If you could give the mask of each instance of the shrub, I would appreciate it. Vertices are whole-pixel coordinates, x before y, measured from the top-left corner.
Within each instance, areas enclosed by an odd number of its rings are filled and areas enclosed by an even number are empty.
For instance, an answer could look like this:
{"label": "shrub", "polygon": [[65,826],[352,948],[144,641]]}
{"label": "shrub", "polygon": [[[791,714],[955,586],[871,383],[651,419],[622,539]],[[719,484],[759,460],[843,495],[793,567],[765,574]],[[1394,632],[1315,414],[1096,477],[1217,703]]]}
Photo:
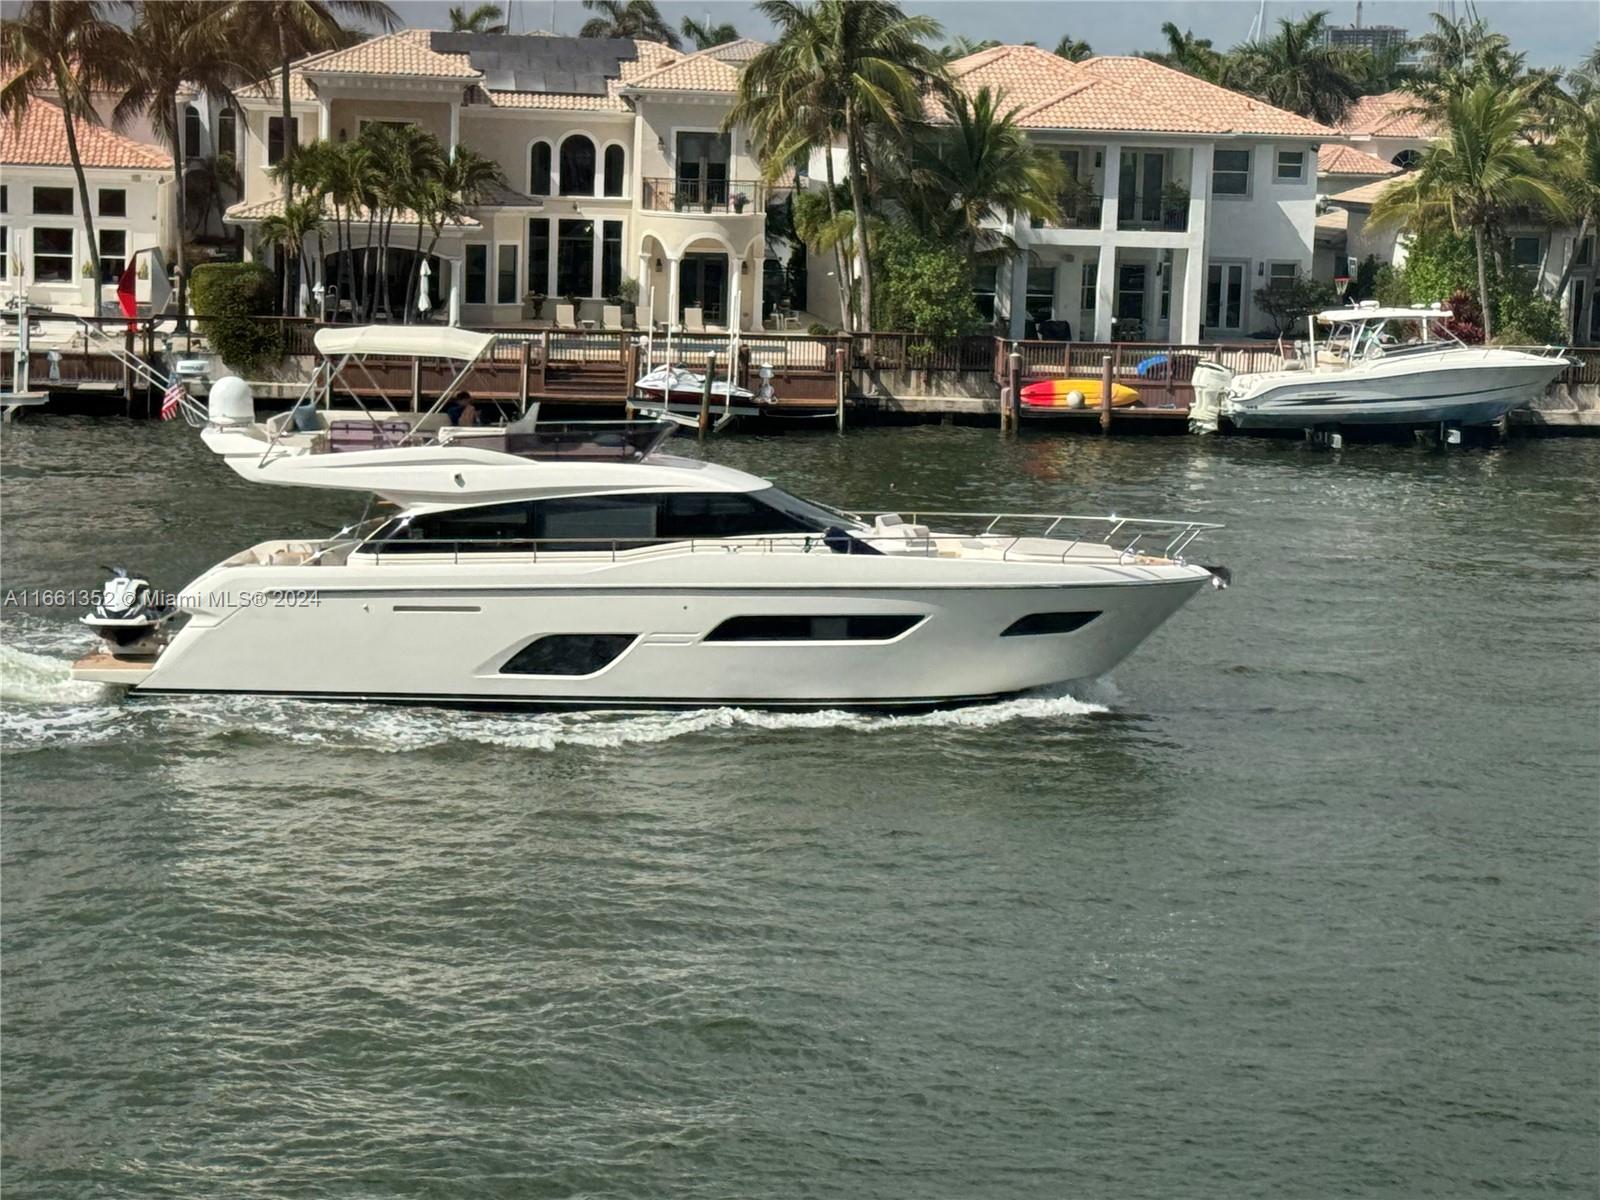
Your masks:
{"label": "shrub", "polygon": [[[1419,233],[1408,250],[1408,257],[1401,271],[1412,304],[1424,306],[1439,302],[1459,291],[1477,292],[1477,273],[1475,245],[1471,235],[1456,234],[1445,228]],[[1485,259],[1491,296],[1494,291],[1493,259]]]}
{"label": "shrub", "polygon": [[1323,281],[1313,280],[1296,274],[1291,280],[1277,282],[1253,292],[1256,306],[1273,320],[1275,333],[1280,335],[1292,332],[1303,316],[1337,305],[1337,297],[1332,285]]}
{"label": "shrub", "polygon": [[1458,288],[1445,300],[1445,306],[1452,314],[1451,318],[1443,323],[1444,328],[1463,342],[1469,344],[1481,344],[1484,340],[1482,307],[1474,291]]}
{"label": "shrub", "polygon": [[1564,330],[1559,305],[1553,300],[1539,295],[1528,281],[1514,274],[1504,282],[1495,297],[1495,342],[1511,345],[1543,345],[1563,342]]}
{"label": "shrub", "polygon": [[284,350],[279,324],[255,319],[272,311],[276,289],[272,272],[260,263],[203,263],[193,269],[189,284],[189,297],[201,330],[213,349],[233,370],[249,373],[282,356]]}
{"label": "shrub", "polygon": [[1357,270],[1347,290],[1346,299],[1350,301],[1372,300],[1376,295],[1380,267],[1375,255],[1369,255],[1358,264]]}
{"label": "shrub", "polygon": [[936,244],[903,227],[886,227],[874,241],[873,327],[881,330],[908,331],[931,336],[954,336],[975,328],[980,320],[972,297],[972,262],[954,246]]}
{"label": "shrub", "polygon": [[1376,269],[1373,288],[1374,298],[1382,305],[1392,307],[1402,307],[1410,305],[1410,293],[1403,275],[1390,264],[1382,264]]}

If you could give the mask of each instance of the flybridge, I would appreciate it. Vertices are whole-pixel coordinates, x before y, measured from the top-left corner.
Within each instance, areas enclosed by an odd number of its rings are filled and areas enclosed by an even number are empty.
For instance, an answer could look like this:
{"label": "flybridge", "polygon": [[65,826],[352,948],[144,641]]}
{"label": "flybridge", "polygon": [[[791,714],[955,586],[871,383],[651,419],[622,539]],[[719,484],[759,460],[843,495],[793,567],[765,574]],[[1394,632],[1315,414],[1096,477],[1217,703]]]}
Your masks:
{"label": "flybridge", "polygon": [[430,34],[430,49],[441,54],[465,54],[473,68],[483,73],[488,90],[606,96],[608,81],[620,78],[622,62],[638,59],[638,49],[630,38],[587,38],[528,35],[517,36],[468,33],[434,32]]}

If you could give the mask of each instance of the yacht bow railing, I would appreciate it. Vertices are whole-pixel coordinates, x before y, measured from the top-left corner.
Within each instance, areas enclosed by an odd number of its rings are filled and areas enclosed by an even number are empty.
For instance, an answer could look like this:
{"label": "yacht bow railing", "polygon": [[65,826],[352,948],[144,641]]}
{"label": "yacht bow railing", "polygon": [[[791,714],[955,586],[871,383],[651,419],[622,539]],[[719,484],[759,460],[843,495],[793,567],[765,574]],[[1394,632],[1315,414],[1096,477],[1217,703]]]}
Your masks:
{"label": "yacht bow railing", "polygon": [[[851,512],[840,514],[863,520],[863,527],[762,535],[731,535],[724,537],[592,537],[374,538],[354,547],[352,553],[371,557],[375,563],[389,557],[449,556],[452,563],[486,554],[550,555],[597,554],[615,562],[620,554],[652,549],[669,549],[675,553],[751,554],[824,552],[924,557],[948,556],[961,548],[997,552],[1002,561],[1065,562],[1082,548],[1107,546],[1124,565],[1143,559],[1183,562],[1183,553],[1200,534],[1223,528],[1221,524],[1193,521],[1056,514],[981,513],[905,513],[903,524],[881,528]],[[968,529],[926,528],[920,518],[967,520]],[[1005,527],[1030,522],[1035,530],[1010,531]],[[1063,526],[1081,529],[1076,534],[1057,536]],[[1039,545],[1045,541],[1065,542],[1060,549]]]}

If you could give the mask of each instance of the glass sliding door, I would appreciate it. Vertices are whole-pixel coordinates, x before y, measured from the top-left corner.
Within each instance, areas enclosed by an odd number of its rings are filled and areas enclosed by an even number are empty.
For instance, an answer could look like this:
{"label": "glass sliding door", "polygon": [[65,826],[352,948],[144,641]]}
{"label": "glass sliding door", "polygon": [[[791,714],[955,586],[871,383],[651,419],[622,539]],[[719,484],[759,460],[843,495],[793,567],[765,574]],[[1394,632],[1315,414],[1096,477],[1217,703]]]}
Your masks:
{"label": "glass sliding door", "polygon": [[690,206],[725,207],[729,198],[728,191],[730,144],[728,135],[709,132],[681,132],[676,135],[677,193]]}

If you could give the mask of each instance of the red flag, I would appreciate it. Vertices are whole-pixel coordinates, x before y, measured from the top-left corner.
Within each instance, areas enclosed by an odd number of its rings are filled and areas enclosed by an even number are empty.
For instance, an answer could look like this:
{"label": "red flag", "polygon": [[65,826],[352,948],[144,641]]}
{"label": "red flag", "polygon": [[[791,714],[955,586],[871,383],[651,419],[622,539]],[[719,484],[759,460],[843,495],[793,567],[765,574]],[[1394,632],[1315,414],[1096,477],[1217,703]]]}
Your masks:
{"label": "red flag", "polygon": [[120,308],[125,317],[134,318],[137,314],[135,258],[129,258],[117,284],[117,296]]}

